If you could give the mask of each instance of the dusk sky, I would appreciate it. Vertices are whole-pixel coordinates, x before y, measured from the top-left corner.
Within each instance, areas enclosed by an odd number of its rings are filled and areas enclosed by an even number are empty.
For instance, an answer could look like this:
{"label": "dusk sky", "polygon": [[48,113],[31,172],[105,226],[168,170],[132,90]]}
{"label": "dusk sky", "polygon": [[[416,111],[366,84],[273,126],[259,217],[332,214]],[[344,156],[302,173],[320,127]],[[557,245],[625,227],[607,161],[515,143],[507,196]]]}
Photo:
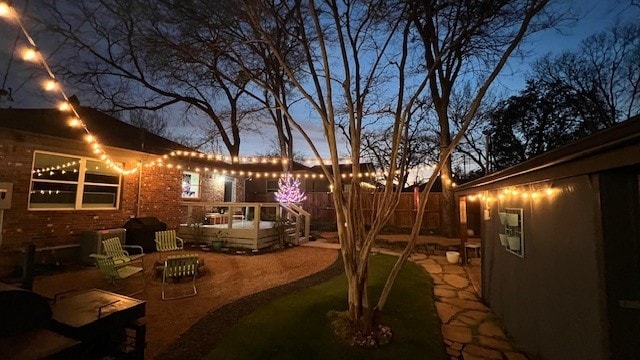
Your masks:
{"label": "dusk sky", "polygon": [[[615,23],[627,21],[640,18],[640,6],[630,6],[631,0],[585,1],[574,0],[572,3],[579,8],[583,16],[573,28],[564,28],[559,31],[551,30],[535,35],[524,46],[533,54],[525,59],[513,58],[494,84],[493,89],[496,93],[511,94],[516,93],[524,87],[526,74],[532,61],[548,52],[558,53],[564,50],[573,50],[579,45],[580,41],[589,35],[603,30]],[[18,34],[18,47],[27,42],[20,34],[16,25],[0,21],[0,81],[0,87],[13,89],[13,102],[4,100],[0,103],[0,107],[29,108],[51,107],[53,102],[60,97],[45,97],[37,86],[44,76],[44,70],[18,58],[11,59],[15,41]],[[244,134],[241,146],[241,154],[246,155],[264,153],[273,137],[268,130],[258,134]],[[55,40],[36,38],[36,43],[46,53],[52,53],[59,45]],[[323,143],[320,125],[311,121],[307,121],[303,124],[310,129],[310,135]],[[185,132],[183,124],[172,118],[171,132]],[[301,139],[296,142],[296,148],[303,154],[312,155]],[[25,9],[25,1],[14,1],[14,6],[21,11]],[[37,11],[32,0],[25,11],[32,13]],[[49,64],[57,65],[55,53],[49,57]],[[73,88],[65,85],[68,95],[74,94]],[[186,129],[187,134],[197,130]]]}

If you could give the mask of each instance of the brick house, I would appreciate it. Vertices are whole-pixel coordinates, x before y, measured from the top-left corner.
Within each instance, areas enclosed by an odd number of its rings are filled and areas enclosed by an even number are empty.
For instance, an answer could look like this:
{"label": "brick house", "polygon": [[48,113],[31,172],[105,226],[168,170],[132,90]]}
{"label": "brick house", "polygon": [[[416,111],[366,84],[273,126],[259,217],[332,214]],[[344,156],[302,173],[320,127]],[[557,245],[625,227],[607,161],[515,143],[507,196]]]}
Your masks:
{"label": "brick house", "polygon": [[222,169],[230,167],[228,163],[204,161],[199,156],[166,158],[163,166],[149,166],[160,157],[176,150],[199,155],[191,149],[87,107],[77,107],[80,116],[93,136],[99,139],[110,159],[123,169],[139,169],[128,174],[122,174],[110,167],[94,153],[90,145],[83,138],[86,134],[85,129],[68,127],[69,114],[55,109],[0,109],[0,187],[12,191],[9,202],[2,211],[0,226],[0,264],[14,252],[32,242],[40,249],[78,244],[80,235],[86,230],[120,228],[131,218],[152,216],[167,224],[168,228],[176,228],[184,216],[180,204],[189,201],[235,201],[244,199],[244,182],[232,176],[225,176],[200,170],[210,165]]}

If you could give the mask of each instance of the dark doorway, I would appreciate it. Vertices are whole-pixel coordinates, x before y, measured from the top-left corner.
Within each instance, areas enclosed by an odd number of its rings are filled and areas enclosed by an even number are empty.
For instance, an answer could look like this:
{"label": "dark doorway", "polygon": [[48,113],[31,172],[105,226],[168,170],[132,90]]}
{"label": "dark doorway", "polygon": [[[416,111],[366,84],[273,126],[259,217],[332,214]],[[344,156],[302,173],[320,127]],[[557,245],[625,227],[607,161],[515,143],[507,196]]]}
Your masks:
{"label": "dark doorway", "polygon": [[637,168],[627,169],[605,173],[600,176],[600,182],[605,278],[609,332],[610,358],[615,359],[637,359],[640,354],[640,221],[640,172]]}
{"label": "dark doorway", "polygon": [[224,198],[224,202],[231,202],[235,201],[235,178],[225,177]]}

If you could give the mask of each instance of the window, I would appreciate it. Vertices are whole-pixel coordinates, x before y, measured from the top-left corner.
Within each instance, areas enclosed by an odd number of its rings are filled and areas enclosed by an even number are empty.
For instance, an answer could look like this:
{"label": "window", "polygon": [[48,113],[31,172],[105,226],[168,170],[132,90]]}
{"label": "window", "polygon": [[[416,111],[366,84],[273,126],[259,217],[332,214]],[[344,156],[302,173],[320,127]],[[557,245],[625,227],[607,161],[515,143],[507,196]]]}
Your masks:
{"label": "window", "polygon": [[199,193],[200,184],[199,182],[200,178],[198,173],[185,171],[182,176],[182,198],[199,198],[200,194]]}
{"label": "window", "polygon": [[266,180],[266,191],[269,192],[277,192],[279,189],[279,181],[277,180]]}
{"label": "window", "polygon": [[102,161],[78,156],[48,153],[35,151],[34,155],[29,202],[29,210],[81,209],[114,209],[118,207],[121,175]]}

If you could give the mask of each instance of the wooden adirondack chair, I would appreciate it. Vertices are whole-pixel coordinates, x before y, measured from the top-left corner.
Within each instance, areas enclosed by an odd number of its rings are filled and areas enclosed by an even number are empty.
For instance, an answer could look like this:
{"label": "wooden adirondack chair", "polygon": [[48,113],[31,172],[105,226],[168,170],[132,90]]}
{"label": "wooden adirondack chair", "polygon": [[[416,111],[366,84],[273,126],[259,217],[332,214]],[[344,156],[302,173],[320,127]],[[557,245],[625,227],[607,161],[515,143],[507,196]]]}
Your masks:
{"label": "wooden adirondack chair", "polygon": [[[115,286],[118,286],[116,280],[125,279],[139,273],[141,274],[142,282],[142,288],[128,295],[134,295],[143,292],[145,288],[144,270],[142,267],[129,265],[120,266],[116,266],[113,257],[107,255],[97,254],[92,254],[89,256],[94,259],[98,268],[105,276],[109,282]],[[117,290],[122,289],[122,286],[116,289]]]}
{"label": "wooden adirondack chair", "polygon": [[[195,281],[199,263],[197,254],[186,254],[182,255],[168,256],[164,265],[162,283],[162,300],[167,300],[195,296],[197,292]],[[191,282],[193,291],[184,295],[180,295],[171,297],[165,297],[165,285],[169,279],[179,279],[187,276],[191,277]]]}
{"label": "wooden adirondack chair", "polygon": [[171,251],[182,250],[184,245],[184,241],[180,237],[176,236],[176,230],[167,230],[165,231],[159,231],[155,232],[155,239],[156,249],[159,253]]}
{"label": "wooden adirondack chair", "polygon": [[128,251],[124,250],[118,237],[114,237],[102,241],[104,254],[113,258],[114,264],[117,266],[121,266],[131,262],[139,262],[144,270],[143,258],[145,254],[142,247],[137,245],[124,245],[125,248],[139,249],[140,254],[130,255]]}

